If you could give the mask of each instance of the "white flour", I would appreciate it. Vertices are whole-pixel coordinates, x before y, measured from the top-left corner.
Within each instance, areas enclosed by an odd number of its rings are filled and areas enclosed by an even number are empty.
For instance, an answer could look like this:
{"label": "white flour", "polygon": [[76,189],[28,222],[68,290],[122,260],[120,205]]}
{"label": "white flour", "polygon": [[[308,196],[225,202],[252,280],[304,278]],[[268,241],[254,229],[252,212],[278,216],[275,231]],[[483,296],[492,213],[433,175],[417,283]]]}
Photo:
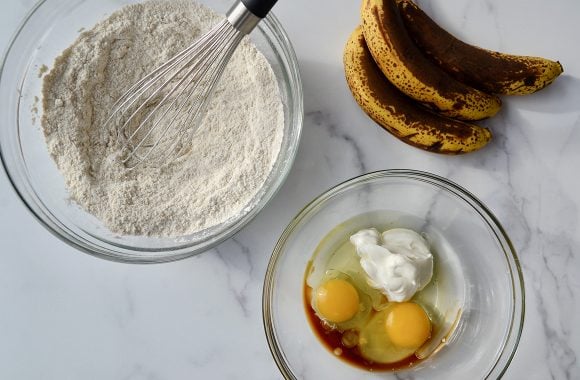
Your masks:
{"label": "white flour", "polygon": [[114,127],[102,127],[115,101],[126,89],[149,71],[187,46],[201,33],[208,29],[221,18],[212,11],[189,0],[154,1],[125,7],[82,34],[56,61],[44,80],[42,124],[49,150],[65,179],[71,199],[96,216],[114,233],[135,235],[174,236],[194,233],[223,222],[241,213],[263,185],[278,155],[283,135],[284,118],[282,104],[274,73],[266,60],[249,41],[244,40],[234,55],[214,93],[198,136],[192,140],[192,153],[161,168],[140,166],[129,172],[118,159],[122,142],[117,139]]}

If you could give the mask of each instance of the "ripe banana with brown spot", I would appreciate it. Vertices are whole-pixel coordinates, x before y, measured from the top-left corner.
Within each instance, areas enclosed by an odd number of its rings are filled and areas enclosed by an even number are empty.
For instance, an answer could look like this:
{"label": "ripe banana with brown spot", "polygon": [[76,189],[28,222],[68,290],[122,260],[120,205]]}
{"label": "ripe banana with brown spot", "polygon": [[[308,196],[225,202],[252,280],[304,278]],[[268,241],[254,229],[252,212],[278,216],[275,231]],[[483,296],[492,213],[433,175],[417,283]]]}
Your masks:
{"label": "ripe banana with brown spot", "polygon": [[364,36],[369,49],[376,62],[387,79],[406,95],[435,109],[446,116],[467,120],[478,120],[490,117],[496,114],[502,105],[498,97],[490,95],[457,81],[430,61],[418,48],[409,36],[399,12],[395,0],[362,0],[361,14]]}
{"label": "ripe banana with brown spot", "polygon": [[375,63],[366,45],[361,27],[358,27],[351,35],[345,47],[343,58],[347,83],[356,101],[369,116],[389,132],[404,142],[422,149],[438,153],[451,154],[459,154],[475,151],[486,145],[491,140],[491,134],[489,130],[472,124],[444,117],[425,108],[403,94],[386,79]]}
{"label": "ripe banana with brown spot", "polygon": [[414,3],[409,0],[396,0],[401,15],[408,32],[420,49],[444,70],[460,81],[487,92],[508,95],[523,95],[533,93],[552,83],[563,71],[562,65],[558,62],[538,57],[520,56],[501,53],[483,49],[461,41],[446,31],[437,24]]}

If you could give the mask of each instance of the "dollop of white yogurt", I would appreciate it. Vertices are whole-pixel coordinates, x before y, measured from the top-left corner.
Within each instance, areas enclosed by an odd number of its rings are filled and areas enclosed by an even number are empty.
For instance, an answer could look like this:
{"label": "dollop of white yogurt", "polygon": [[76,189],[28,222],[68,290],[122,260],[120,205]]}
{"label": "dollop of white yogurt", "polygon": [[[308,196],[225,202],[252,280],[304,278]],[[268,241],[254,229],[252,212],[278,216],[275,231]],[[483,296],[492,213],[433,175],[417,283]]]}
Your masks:
{"label": "dollop of white yogurt", "polygon": [[402,302],[410,300],[416,293],[424,288],[431,280],[433,273],[433,256],[425,239],[413,230],[401,228],[390,229],[380,234],[375,228],[362,230],[351,236],[350,241],[355,247],[360,259],[360,263],[367,275],[369,285],[379,290],[392,302]]}

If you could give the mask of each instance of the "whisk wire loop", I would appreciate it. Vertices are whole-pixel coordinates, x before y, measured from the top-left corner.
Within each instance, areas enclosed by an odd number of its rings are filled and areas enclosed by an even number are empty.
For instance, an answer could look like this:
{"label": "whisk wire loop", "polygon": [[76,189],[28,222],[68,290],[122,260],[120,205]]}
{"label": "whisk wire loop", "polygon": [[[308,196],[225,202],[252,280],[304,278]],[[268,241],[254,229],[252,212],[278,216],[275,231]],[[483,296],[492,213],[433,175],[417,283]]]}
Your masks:
{"label": "whisk wire loop", "polygon": [[[124,164],[134,158],[131,168],[150,157],[163,140],[167,140],[167,132],[172,129],[176,122],[181,122],[183,128],[176,128],[173,135],[182,133],[185,128],[192,136],[197,129],[196,119],[202,112],[209,96],[223,71],[222,65],[216,65],[216,63],[223,62],[225,57],[229,58],[235,48],[230,47],[240,33],[233,29],[223,34],[210,48],[206,54],[192,58],[197,62],[190,62],[191,66],[185,74],[173,87],[146,117],[128,139],[131,149],[123,160]],[[175,112],[157,138],[152,142],[143,156],[139,155],[140,148],[147,142],[149,137],[161,126],[165,116],[171,111]],[[132,143],[138,132],[162,107],[165,107],[144,136],[140,137],[136,145]],[[182,139],[175,138],[165,150],[166,154],[155,161],[163,162],[168,155],[180,153],[174,149]],[[182,111],[189,104],[188,116],[193,113],[193,117],[187,117],[184,122]],[[168,104],[164,103],[172,96],[172,101]],[[219,46],[230,46],[224,50]],[[202,65],[206,61],[211,63]],[[173,96],[178,89],[178,94]],[[183,85],[187,80],[187,85]]]}
{"label": "whisk wire loop", "polygon": [[[173,152],[177,152],[179,156],[188,152],[176,148],[178,144],[184,141],[190,141],[191,139],[199,129],[199,125],[196,121],[201,121],[200,117],[202,116],[209,96],[213,91],[227,64],[227,62],[235,50],[238,42],[234,40],[241,40],[244,36],[236,32],[233,36],[234,42],[230,44],[228,49],[224,52],[222,56],[216,59],[217,66],[212,72],[208,80],[209,86],[202,92],[198,92],[195,87],[200,85],[199,81],[195,81],[191,79],[187,86],[189,86],[194,82],[194,86],[190,91],[187,100],[189,100],[193,94],[197,94],[192,102],[186,101],[181,103],[178,113],[186,106],[190,104],[189,108],[186,113],[184,124],[191,127],[185,129],[184,133],[187,137],[183,136],[174,140],[171,144],[170,148],[165,150],[165,153],[156,161],[165,162]],[[174,118],[168,125],[162,133],[163,136],[170,129],[177,118]],[[162,140],[158,140],[147,153],[153,152]]]}
{"label": "whisk wire loop", "polygon": [[149,89],[155,82],[157,77],[166,73],[181,62],[184,60],[183,56],[195,49],[202,41],[200,39],[179,53],[170,60],[161,65],[134,84],[122,95],[119,98],[113,105],[113,111],[109,117],[105,122],[105,125],[111,122],[117,113],[122,112],[125,108],[129,108],[133,103],[127,104],[131,101],[139,97],[141,93]]}
{"label": "whisk wire loop", "polygon": [[[135,109],[118,131],[124,133],[125,129],[133,119],[143,108],[147,106],[152,99],[170,83],[171,83],[176,76],[189,67],[189,65],[197,56],[190,54],[198,49],[205,52],[210,51],[205,44],[212,41],[204,35],[201,42],[199,40],[150,74],[157,72],[157,74],[142,82],[140,86],[130,89],[127,93],[127,99],[113,111],[112,116],[122,110],[123,114],[132,109],[132,106],[147,93],[150,88],[165,78],[167,79],[158,87]],[[218,31],[227,26],[225,21],[214,28]],[[179,69],[166,78],[166,76],[174,67]],[[206,56],[197,57],[200,61]],[[187,63],[179,67],[184,61],[188,61]],[[121,99],[125,96],[124,94]],[[167,66],[163,69],[161,68]]]}
{"label": "whisk wire loop", "polygon": [[276,2],[276,0],[238,0],[230,9],[225,19],[176,55],[139,80],[120,96],[113,106],[112,111],[104,124],[108,126],[113,122],[116,126],[117,138],[121,140],[121,161],[129,170],[147,161],[162,165],[171,156],[178,157],[188,153],[189,142],[198,130],[209,99],[235,50],[241,41],[258,23]]}
{"label": "whisk wire loop", "polygon": [[[189,57],[188,63],[182,67],[168,78],[154,91],[139,106],[124,123],[120,130],[123,132],[134,117],[138,115],[142,109],[149,105],[152,100],[165,88],[174,81],[183,70],[188,69],[186,73],[158,103],[153,110],[147,113],[146,117],[142,120],[140,124],[132,133],[129,137],[126,137],[128,142],[131,143],[133,139],[146,124],[162,107],[166,106],[166,102],[180,87],[187,79],[193,80],[198,76],[202,76],[206,73],[210,66],[206,66],[201,73],[196,71],[203,61],[207,58],[212,59],[213,56],[217,55],[216,50],[211,49],[213,46],[203,52],[200,56]],[[182,87],[178,96],[174,97],[170,106],[166,107],[162,116],[164,116],[171,110],[171,106],[177,102],[187,87]],[[160,117],[150,130],[141,138],[141,144],[151,135],[161,117]],[[135,151],[143,144],[133,146]],[[163,80],[162,75],[156,79]]]}

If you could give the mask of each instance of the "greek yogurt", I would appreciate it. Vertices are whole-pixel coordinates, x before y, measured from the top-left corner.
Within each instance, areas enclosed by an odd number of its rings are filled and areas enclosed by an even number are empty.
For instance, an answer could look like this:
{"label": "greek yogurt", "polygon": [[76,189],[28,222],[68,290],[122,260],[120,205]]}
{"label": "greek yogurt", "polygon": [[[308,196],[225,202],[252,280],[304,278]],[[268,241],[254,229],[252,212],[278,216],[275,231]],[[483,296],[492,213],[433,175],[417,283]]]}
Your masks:
{"label": "greek yogurt", "polygon": [[361,230],[350,237],[351,243],[355,246],[361,265],[368,277],[369,286],[381,291],[390,302],[404,302],[410,300],[417,292],[421,290],[430,282],[433,275],[433,256],[425,239],[418,233],[410,229],[398,228],[388,230],[380,234],[375,228]]}

